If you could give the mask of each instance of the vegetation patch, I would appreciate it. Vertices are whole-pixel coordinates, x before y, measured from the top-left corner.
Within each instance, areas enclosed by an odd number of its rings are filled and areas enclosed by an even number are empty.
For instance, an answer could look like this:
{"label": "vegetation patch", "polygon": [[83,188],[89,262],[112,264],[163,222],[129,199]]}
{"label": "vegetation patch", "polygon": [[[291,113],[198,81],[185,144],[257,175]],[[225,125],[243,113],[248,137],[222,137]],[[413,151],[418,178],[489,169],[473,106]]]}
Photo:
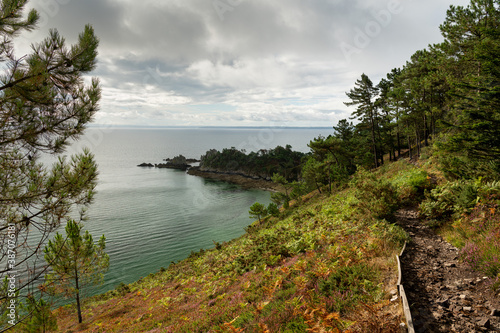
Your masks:
{"label": "vegetation patch", "polygon": [[[388,289],[393,287],[384,281],[395,281],[397,272],[392,258],[401,248],[408,235],[400,228],[375,216],[360,203],[359,196],[371,191],[373,186],[389,187],[391,195],[383,196],[377,204],[383,207],[392,207],[397,204],[396,192],[390,178],[382,181],[383,185],[376,185],[376,177],[370,174],[369,184],[361,188],[349,187],[332,195],[316,195],[281,212],[280,217],[266,216],[255,222],[242,237],[207,250],[194,253],[187,258],[126,287],[122,286],[109,293],[106,300],[95,298],[85,307],[90,312],[85,315],[91,323],[95,323],[110,309],[127,309],[118,320],[99,321],[100,328],[107,332],[118,332],[125,327],[130,331],[139,331],[145,327],[175,332],[238,332],[260,332],[266,329],[271,332],[305,332],[314,328],[346,330],[360,323],[354,319],[358,315],[363,318],[367,305],[390,311],[393,324],[397,326],[400,320],[400,314],[390,309]],[[59,314],[59,328],[71,327],[71,317]],[[369,171],[359,171],[364,175],[369,175]]]}

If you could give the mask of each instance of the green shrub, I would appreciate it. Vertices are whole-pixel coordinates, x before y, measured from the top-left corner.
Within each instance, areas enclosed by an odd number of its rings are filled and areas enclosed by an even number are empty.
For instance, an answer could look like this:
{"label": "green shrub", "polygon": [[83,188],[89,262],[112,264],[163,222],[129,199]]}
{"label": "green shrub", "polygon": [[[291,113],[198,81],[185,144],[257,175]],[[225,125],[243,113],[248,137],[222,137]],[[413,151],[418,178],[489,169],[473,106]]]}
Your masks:
{"label": "green shrub", "polygon": [[232,264],[236,271],[240,274],[250,271],[262,264],[273,266],[279,263],[282,258],[290,257],[292,253],[290,251],[286,246],[287,241],[295,239],[297,237],[284,229],[274,234],[257,234],[253,240],[253,245],[248,249],[248,253],[240,255],[234,260]]}
{"label": "green shrub", "polygon": [[413,202],[418,200],[422,197],[426,190],[432,189],[432,184],[431,179],[427,172],[407,164],[400,164],[396,174],[390,178],[391,183],[397,190],[397,194],[399,202]]}
{"label": "green shrub", "polygon": [[430,192],[425,200],[420,205],[420,211],[421,215],[431,220],[440,220],[447,219],[451,217],[458,217],[462,214],[470,211],[478,201],[478,194],[479,186],[478,182],[462,181],[449,182],[437,187]]}
{"label": "green shrub", "polygon": [[246,312],[237,317],[239,318],[237,318],[234,322],[233,325],[236,327],[240,328],[244,328],[248,325],[250,325],[255,322],[255,318],[253,313],[251,312]]}
{"label": "green shrub", "polygon": [[466,179],[469,180],[480,178],[491,181],[500,178],[500,164],[498,160],[472,160],[465,156],[446,154],[447,155],[436,156],[440,165],[440,169],[448,180]]}
{"label": "green shrub", "polygon": [[305,332],[308,327],[300,317],[296,314],[292,305],[288,302],[281,300],[273,299],[270,303],[266,305],[262,311],[262,316],[266,325],[271,332]]}
{"label": "green shrub", "polygon": [[418,171],[412,173],[409,180],[409,185],[413,187],[414,189],[419,190],[425,189],[429,187],[430,186],[430,182],[429,177],[426,171],[422,170],[416,170]]}
{"label": "green shrub", "polygon": [[22,332],[30,333],[34,333],[52,331],[58,331],[57,319],[55,315],[51,312],[50,304],[44,301],[43,299],[37,300],[32,296],[28,296],[27,299],[26,304],[23,304],[22,308],[30,315],[24,320],[20,326]]}
{"label": "green shrub", "polygon": [[456,200],[456,205],[454,206],[458,207],[458,210],[468,210],[474,207],[477,202],[478,192],[478,188],[472,184],[468,183],[467,183],[463,185],[458,193],[458,196]]}
{"label": "green shrub", "polygon": [[121,283],[115,288],[115,290],[119,295],[123,296],[130,292],[131,291],[130,286],[123,283],[123,282],[119,282]]}
{"label": "green shrub", "polygon": [[374,174],[361,167],[351,181],[351,186],[356,189],[354,195],[358,201],[359,206],[371,212],[374,217],[381,217],[386,216],[393,212],[397,205],[397,196],[394,187],[387,180],[377,179]]}
{"label": "green shrub", "polygon": [[283,333],[300,333],[304,332],[305,333],[310,331],[308,325],[307,325],[302,317],[296,317],[291,320],[293,321],[288,322],[285,327]]}
{"label": "green shrub", "polygon": [[484,184],[478,188],[478,196],[482,199],[488,199],[494,197],[500,197],[500,181],[493,181],[495,182],[490,182]]}
{"label": "green shrub", "polygon": [[274,203],[272,202],[268,205],[267,210],[268,214],[274,217],[279,217],[280,213],[278,206]]}
{"label": "green shrub", "polygon": [[423,147],[421,150],[421,152],[419,158],[421,160],[427,160],[432,157],[434,153],[432,147],[430,146],[428,147]]}

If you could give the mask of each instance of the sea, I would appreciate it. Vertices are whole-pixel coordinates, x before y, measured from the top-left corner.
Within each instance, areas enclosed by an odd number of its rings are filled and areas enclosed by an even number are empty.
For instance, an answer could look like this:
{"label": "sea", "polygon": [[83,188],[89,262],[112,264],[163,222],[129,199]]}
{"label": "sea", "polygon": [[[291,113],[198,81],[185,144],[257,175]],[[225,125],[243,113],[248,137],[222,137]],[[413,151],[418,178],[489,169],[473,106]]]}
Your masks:
{"label": "sea", "polygon": [[289,145],[296,151],[309,152],[307,144],[320,135],[327,136],[333,132],[332,128],[140,128],[93,127],[87,129],[84,135],[71,145],[65,152],[67,156],[80,152],[85,146],[93,153],[98,164],[99,178],[95,201],[89,208],[85,229],[91,233],[95,241],[104,234],[106,238],[106,251],[110,257],[110,267],[105,276],[104,284],[92,290],[91,294],[103,293],[114,288],[122,282],[128,284],[168,266],[189,256],[192,251],[213,248],[214,244],[229,241],[244,234],[244,228],[253,222],[249,217],[249,207],[256,202],[268,205],[271,193],[257,189],[249,190],[232,184],[200,178],[178,170],[137,167],[142,163],[158,163],[181,154],[187,158],[198,158],[210,149],[220,150],[233,147],[249,152]]}

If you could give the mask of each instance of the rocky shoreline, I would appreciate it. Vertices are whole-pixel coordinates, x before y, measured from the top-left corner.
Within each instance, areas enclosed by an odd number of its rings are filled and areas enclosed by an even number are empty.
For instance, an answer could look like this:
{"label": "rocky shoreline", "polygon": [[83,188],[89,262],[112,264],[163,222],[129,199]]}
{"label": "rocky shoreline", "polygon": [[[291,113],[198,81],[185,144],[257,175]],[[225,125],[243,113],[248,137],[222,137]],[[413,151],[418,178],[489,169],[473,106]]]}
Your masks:
{"label": "rocky shoreline", "polygon": [[147,168],[165,168],[185,171],[190,175],[196,176],[208,179],[212,179],[226,182],[239,185],[246,189],[259,189],[272,192],[282,191],[281,186],[271,181],[259,177],[251,176],[239,173],[231,173],[216,171],[201,170],[200,166],[192,166],[188,164],[176,164],[169,162],[158,164],[146,163],[142,163],[136,166]]}
{"label": "rocky shoreline", "polygon": [[188,164],[183,164],[163,163],[157,164],[147,163],[143,163],[136,166],[140,167],[157,168],[164,168],[180,170],[185,171],[192,166]]}
{"label": "rocky shoreline", "polygon": [[277,184],[271,181],[260,178],[234,173],[226,173],[222,172],[201,170],[200,167],[192,167],[187,170],[187,174],[204,178],[218,180],[235,184],[239,185],[247,189],[260,189],[273,192],[281,191],[280,185]]}

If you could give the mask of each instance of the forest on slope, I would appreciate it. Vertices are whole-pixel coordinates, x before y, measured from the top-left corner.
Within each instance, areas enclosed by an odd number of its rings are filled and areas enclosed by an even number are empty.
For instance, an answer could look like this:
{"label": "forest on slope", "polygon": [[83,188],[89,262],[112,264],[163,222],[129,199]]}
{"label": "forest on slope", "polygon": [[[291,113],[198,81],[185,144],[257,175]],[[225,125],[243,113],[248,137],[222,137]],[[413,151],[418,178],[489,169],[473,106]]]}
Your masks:
{"label": "forest on slope", "polygon": [[472,0],[469,6],[450,6],[445,21],[440,27],[443,38],[441,43],[430,45],[425,49],[416,51],[403,66],[392,70],[376,84],[364,73],[347,93],[346,105],[355,108],[350,119],[342,119],[333,127],[335,132],[327,137],[317,137],[309,143],[310,153],[303,156],[287,147],[247,154],[234,148],[207,152],[201,163],[208,168],[218,168],[230,170],[247,169],[263,174],[268,178],[277,172],[290,181],[301,179],[308,185],[308,189],[319,189],[325,185],[341,184],[360,167],[372,169],[399,158],[420,156],[426,147],[432,146],[433,153],[437,155],[447,177],[451,179],[481,179],[492,181],[500,178],[500,24],[499,2],[492,0]]}
{"label": "forest on slope", "polygon": [[469,179],[481,177],[485,180],[497,180],[500,173],[500,22],[499,2],[491,0],[473,0],[468,7],[450,6],[445,21],[440,27],[444,41],[415,52],[403,67],[395,68],[376,85],[363,73],[351,90],[346,93],[349,100],[344,104],[356,107],[351,118],[357,120],[356,125],[346,119],[341,121],[334,127],[335,134],[326,138],[318,138],[310,143],[313,155],[307,162],[302,176],[312,179],[320,176],[308,170],[321,165],[333,173],[340,169],[352,173],[358,165],[370,168],[380,167],[387,160],[394,160],[401,156],[420,155],[423,148],[432,144],[447,177]]}

